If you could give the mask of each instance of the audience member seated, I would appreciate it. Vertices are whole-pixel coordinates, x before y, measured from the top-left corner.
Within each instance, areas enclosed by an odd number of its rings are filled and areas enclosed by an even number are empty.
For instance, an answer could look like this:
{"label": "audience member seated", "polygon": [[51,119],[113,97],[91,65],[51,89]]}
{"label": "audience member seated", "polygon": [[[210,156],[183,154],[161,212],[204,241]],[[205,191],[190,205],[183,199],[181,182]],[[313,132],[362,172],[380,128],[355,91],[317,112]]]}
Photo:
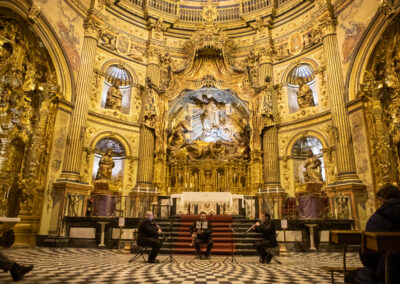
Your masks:
{"label": "audience member seated", "polygon": [[16,262],[11,260],[0,252],[0,269],[1,269],[5,272],[11,271],[10,272],[12,277],[14,281],[18,281],[22,279],[25,274],[29,272],[33,269],[33,265],[26,266],[19,264]]}
{"label": "audience member seated", "polygon": [[[381,205],[378,209],[369,219],[366,225],[365,232],[400,232],[400,189],[390,184],[386,184],[377,192],[377,196]],[[372,284],[385,282],[385,255],[367,251],[364,255],[360,253],[360,259],[364,267],[360,269],[352,271],[346,274],[345,282],[348,283]],[[400,283],[400,254],[393,254],[390,258],[390,283]]]}

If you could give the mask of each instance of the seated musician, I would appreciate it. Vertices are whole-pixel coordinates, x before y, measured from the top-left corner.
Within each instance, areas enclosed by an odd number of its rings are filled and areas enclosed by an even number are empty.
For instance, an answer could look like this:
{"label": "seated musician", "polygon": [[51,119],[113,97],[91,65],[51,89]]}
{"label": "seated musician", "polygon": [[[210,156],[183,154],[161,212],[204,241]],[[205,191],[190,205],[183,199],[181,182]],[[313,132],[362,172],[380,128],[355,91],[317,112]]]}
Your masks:
{"label": "seated musician", "polygon": [[273,255],[267,252],[266,249],[278,246],[276,238],[276,231],[274,223],[270,219],[270,214],[266,213],[261,213],[261,222],[255,223],[254,230],[262,234],[262,239],[253,243],[256,249],[260,256],[260,263],[270,263],[271,259],[272,259]]}
{"label": "seated musician", "polygon": [[196,251],[196,258],[201,259],[201,244],[207,244],[206,258],[210,260],[211,250],[213,246],[213,242],[211,238],[212,230],[212,226],[211,222],[206,220],[206,213],[201,211],[200,215],[200,219],[199,221],[195,221],[191,227],[190,226],[190,230],[193,240],[194,238],[194,244]]}
{"label": "seated musician", "polygon": [[[381,205],[373,215],[369,219],[366,225],[365,232],[400,232],[400,189],[390,184],[386,184],[377,192],[377,196]],[[345,279],[345,283],[359,283],[363,284],[384,283],[385,281],[385,256],[386,255],[368,252],[365,254],[360,254],[360,259],[364,267],[360,269],[354,270],[347,273]],[[390,283],[400,283],[400,254],[392,254],[390,257]]]}
{"label": "seated musician", "polygon": [[148,263],[159,263],[159,260],[156,259],[162,245],[162,241],[158,238],[162,233],[161,229],[153,220],[153,214],[151,211],[147,211],[145,215],[145,219],[139,223],[138,228],[138,245],[141,246],[151,247],[152,249],[148,259]]}

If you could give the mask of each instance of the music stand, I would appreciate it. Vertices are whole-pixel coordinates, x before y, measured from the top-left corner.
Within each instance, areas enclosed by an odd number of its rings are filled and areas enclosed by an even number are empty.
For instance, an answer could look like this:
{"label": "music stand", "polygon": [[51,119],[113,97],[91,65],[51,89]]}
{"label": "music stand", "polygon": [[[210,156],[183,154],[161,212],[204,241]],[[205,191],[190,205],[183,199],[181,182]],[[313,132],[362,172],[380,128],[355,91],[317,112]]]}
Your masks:
{"label": "music stand", "polygon": [[174,218],[171,218],[172,212],[172,205],[170,204],[168,204],[169,208],[168,212],[170,220],[169,232],[169,236],[168,238],[170,242],[169,252],[169,256],[161,262],[163,262],[163,263],[167,261],[167,259],[169,263],[175,262],[178,263],[178,261],[173,257],[172,252],[172,248],[173,244],[172,239],[172,231],[174,224]]}
{"label": "music stand", "polygon": [[233,264],[234,261],[237,265],[238,263],[238,262],[234,254],[234,232],[235,232],[234,228],[230,225],[229,226],[232,232],[232,236],[231,251],[231,255],[229,255],[222,261],[224,262],[230,258],[232,259],[230,260]]}

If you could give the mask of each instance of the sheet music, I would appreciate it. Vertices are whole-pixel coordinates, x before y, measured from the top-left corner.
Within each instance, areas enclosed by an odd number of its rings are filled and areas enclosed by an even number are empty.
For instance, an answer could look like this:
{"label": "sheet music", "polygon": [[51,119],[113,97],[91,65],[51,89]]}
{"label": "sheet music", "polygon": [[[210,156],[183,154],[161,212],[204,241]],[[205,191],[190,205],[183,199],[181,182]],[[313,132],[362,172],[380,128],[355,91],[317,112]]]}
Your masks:
{"label": "sheet music", "polygon": [[208,229],[208,221],[202,221],[204,222],[198,221],[196,221],[196,229],[200,230],[199,229],[205,230]]}

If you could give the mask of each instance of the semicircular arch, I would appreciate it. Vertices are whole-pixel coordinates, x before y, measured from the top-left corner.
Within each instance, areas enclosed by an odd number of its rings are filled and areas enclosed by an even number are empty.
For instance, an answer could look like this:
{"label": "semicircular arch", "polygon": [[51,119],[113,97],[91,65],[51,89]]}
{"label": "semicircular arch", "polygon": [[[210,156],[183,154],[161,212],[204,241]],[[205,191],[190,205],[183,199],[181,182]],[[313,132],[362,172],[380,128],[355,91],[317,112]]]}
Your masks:
{"label": "semicircular arch", "polygon": [[90,148],[94,149],[99,141],[105,138],[112,138],[118,140],[123,146],[126,152],[126,156],[132,156],[132,149],[127,139],[123,136],[117,133],[109,131],[105,131],[98,134],[94,137],[90,144]]}
{"label": "semicircular arch", "polygon": [[321,143],[324,149],[329,148],[329,145],[325,136],[318,132],[313,130],[305,130],[307,131],[303,131],[299,132],[292,137],[288,142],[286,146],[285,155],[285,156],[289,156],[292,155],[292,150],[296,142],[300,139],[306,137],[313,137],[319,140]]}
{"label": "semicircular arch", "polygon": [[308,58],[302,58],[300,61],[294,62],[289,65],[285,70],[281,76],[280,80],[281,84],[286,84],[288,80],[288,78],[292,70],[297,66],[303,64],[307,64],[311,66],[314,72],[317,70],[319,65],[318,64],[314,59]]}
{"label": "semicircular arch", "polygon": [[127,71],[131,76],[133,80],[133,86],[137,86],[138,84],[138,78],[136,73],[132,67],[128,64],[120,60],[115,59],[111,59],[103,63],[102,67],[101,68],[101,73],[104,74],[106,73],[107,68],[114,65],[123,67],[123,68],[127,70]]}

